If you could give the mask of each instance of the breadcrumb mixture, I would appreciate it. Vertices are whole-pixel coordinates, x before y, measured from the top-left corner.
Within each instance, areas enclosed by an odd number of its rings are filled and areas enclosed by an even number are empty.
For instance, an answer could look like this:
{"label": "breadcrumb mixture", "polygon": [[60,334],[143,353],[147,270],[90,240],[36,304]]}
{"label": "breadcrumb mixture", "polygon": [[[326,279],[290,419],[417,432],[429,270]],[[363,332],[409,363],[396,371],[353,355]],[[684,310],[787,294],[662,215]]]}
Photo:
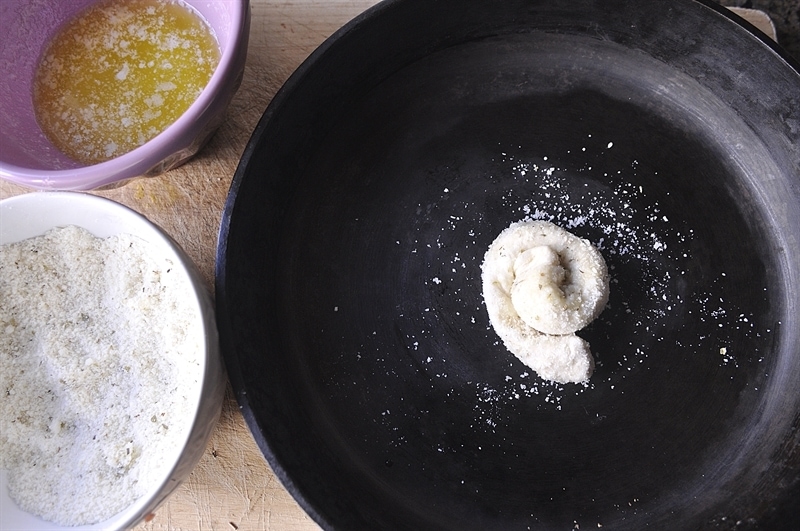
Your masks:
{"label": "breadcrumb mixture", "polygon": [[199,382],[199,310],[192,300],[183,298],[189,281],[172,268],[168,259],[154,259],[150,244],[127,234],[101,239],[78,227],[63,227],[24,241],[0,246],[0,467],[9,470],[9,493],[21,509],[62,525],[82,525],[106,520],[158,485],[187,435]]}

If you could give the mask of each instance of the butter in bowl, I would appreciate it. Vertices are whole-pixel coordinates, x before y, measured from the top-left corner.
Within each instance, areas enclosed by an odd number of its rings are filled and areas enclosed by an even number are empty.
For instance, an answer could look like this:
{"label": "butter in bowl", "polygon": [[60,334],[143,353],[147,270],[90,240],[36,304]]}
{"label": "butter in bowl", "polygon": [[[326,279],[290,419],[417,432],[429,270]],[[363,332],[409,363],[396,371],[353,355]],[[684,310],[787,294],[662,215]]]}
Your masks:
{"label": "butter in bowl", "polygon": [[119,185],[134,177],[158,175],[187,161],[201,149],[222,122],[225,111],[241,83],[248,44],[250,19],[249,0],[221,0],[210,2],[195,0],[53,0],[31,3],[24,0],[6,0],[0,3],[0,119],[5,124],[0,134],[0,177],[30,188],[56,190],[88,190]]}

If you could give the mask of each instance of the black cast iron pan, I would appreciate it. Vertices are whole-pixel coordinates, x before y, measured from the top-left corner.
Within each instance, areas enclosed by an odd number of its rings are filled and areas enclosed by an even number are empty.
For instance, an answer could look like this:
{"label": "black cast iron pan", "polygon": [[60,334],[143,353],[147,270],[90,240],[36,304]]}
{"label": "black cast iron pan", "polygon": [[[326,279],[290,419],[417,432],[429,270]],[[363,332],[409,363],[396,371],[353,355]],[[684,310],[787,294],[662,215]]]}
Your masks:
{"label": "black cast iron pan", "polygon": [[[219,239],[217,281],[220,329],[231,381],[249,427],[269,463],[306,511],[325,529],[627,529],[793,529],[800,525],[800,358],[798,307],[800,294],[800,72],[787,55],[713,4],[695,1],[582,0],[560,1],[395,0],[380,4],[341,29],[303,64],[270,104],[242,158],[226,205]],[[527,218],[552,220],[599,246],[612,272],[612,295],[604,314],[580,334],[591,342],[598,367],[589,385],[554,385],[540,380],[503,347],[488,321],[481,296],[480,265],[487,246],[509,223]]]}

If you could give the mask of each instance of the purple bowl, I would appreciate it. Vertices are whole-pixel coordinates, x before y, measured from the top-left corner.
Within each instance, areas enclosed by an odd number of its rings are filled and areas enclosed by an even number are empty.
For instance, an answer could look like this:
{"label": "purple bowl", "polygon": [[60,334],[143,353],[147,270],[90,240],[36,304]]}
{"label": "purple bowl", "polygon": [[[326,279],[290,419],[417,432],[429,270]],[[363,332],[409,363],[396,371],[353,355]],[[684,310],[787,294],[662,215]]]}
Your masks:
{"label": "purple bowl", "polygon": [[220,63],[203,92],[182,116],[160,134],[138,148],[106,162],[86,166],[65,156],[45,137],[35,118],[31,94],[35,70],[42,51],[62,23],[98,0],[54,0],[33,3],[28,0],[1,0],[0,5],[0,124],[0,177],[31,188],[61,190],[88,190],[117,185],[131,178],[157,175],[181,164],[197,153],[221,123],[225,111],[242,80],[249,36],[250,18],[249,0],[183,0],[205,18],[215,32],[221,48]]}

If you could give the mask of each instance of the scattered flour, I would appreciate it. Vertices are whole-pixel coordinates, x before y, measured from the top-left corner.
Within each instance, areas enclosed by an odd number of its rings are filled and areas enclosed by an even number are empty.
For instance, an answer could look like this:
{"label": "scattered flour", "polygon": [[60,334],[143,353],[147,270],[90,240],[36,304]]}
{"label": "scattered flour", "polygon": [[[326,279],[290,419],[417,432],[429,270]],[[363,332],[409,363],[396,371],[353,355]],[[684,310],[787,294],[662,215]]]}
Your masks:
{"label": "scattered flour", "polygon": [[[393,316],[409,359],[430,383],[430,389],[447,389],[448,400],[471,405],[470,428],[480,433],[501,435],[525,410],[557,411],[575,409],[581,394],[598,392],[598,396],[635,400],[628,383],[639,373],[651,371],[652,342],[674,341],[675,349],[710,354],[721,369],[735,378],[735,369],[749,356],[724,336],[709,346],[706,337],[691,339],[668,331],[673,314],[683,312],[693,321],[708,323],[747,338],[770,334],[773,328],[759,328],[752,310],[716,296],[727,278],[724,270],[691,295],[676,289],[698,257],[694,255],[699,232],[675,212],[671,194],[653,186],[660,181],[659,173],[635,160],[608,159],[615,164],[557,162],[558,157],[518,155],[513,146],[504,147],[492,161],[495,168],[478,178],[462,179],[458,175],[440,186],[441,194],[413,205],[416,216],[412,237],[402,240],[410,263],[424,262],[422,279],[428,291],[423,307],[404,306]],[[498,212],[510,220],[548,221],[586,237],[601,252],[609,268],[609,283],[614,294],[605,311],[590,325],[592,337],[613,333],[616,321],[625,321],[627,341],[617,343],[613,352],[598,346],[592,353],[598,368],[591,380],[577,385],[545,380],[514,357],[497,355],[503,366],[495,365],[483,373],[464,363],[455,364],[444,352],[465,337],[474,342],[476,329],[499,351],[507,349],[486,317],[488,311],[482,293],[481,265],[492,236],[498,235]],[[414,395],[396,394],[375,402],[391,414],[375,416],[393,438],[393,449],[412,444],[406,428],[428,415],[431,409]],[[387,351],[381,338],[365,335],[354,358],[376,372],[376,380],[401,378],[390,363],[383,367]],[[330,383],[338,391],[364,397],[365,381],[355,377]],[[586,419],[593,425],[606,421],[607,413],[589,410]],[[442,437],[444,453],[462,452],[464,444],[450,444]],[[599,151],[619,149],[618,141],[603,141]],[[495,447],[507,449],[513,441],[497,438]],[[641,301],[629,301],[630,293],[640,296]],[[475,194],[476,187],[483,187],[484,195]]]}
{"label": "scattered flour", "polygon": [[[477,389],[493,388],[492,405],[509,404],[523,398],[535,399],[538,408],[560,410],[567,399],[595,389],[622,395],[627,393],[626,379],[638,371],[649,370],[650,349],[644,344],[653,336],[659,342],[672,312],[684,312],[701,322],[713,322],[721,328],[751,337],[772,332],[756,328],[752,312],[729,301],[710,298],[716,284],[726,280],[724,271],[709,284],[710,293],[698,292],[694,300],[688,300],[675,288],[696,258],[692,249],[697,233],[660,203],[671,199],[669,192],[662,198],[651,184],[659,179],[658,172],[642,167],[635,158],[612,165],[560,163],[547,156],[533,157],[517,155],[515,146],[505,146],[493,160],[499,169],[485,175],[485,194],[512,219],[548,221],[586,236],[608,261],[611,291],[642,293],[648,303],[634,308],[623,296],[609,303],[608,310],[598,317],[600,330],[609,325],[607,315],[628,315],[631,342],[613,356],[609,352],[593,350],[596,366],[605,368],[603,379],[594,378],[580,385],[567,385],[541,379],[533,372],[517,374],[515,364],[509,364],[509,379],[502,384],[473,375],[468,382]],[[448,185],[447,192],[431,203],[418,203],[416,210],[421,219],[445,219],[436,233],[419,224],[419,238],[411,241],[410,258],[422,253],[435,256],[428,266],[430,274],[426,281],[438,306],[457,307],[450,327],[464,330],[481,322],[486,314],[485,300],[473,297],[474,287],[481,285],[481,266],[486,248],[486,229],[496,230],[483,205],[462,198],[473,193],[471,189],[461,195],[455,186]],[[428,352],[440,321],[444,314],[424,313],[423,328],[408,333],[414,351]],[[724,341],[712,352],[722,368],[737,368],[743,353]],[[637,271],[640,276],[633,285],[619,286],[619,267]],[[423,365],[446,377],[446,360],[435,357]],[[605,141],[593,156],[603,156],[605,151],[619,148],[616,141]],[[499,422],[502,418],[497,407],[479,412]],[[490,322],[485,330],[488,337],[497,336]],[[680,337],[675,340],[677,348],[690,348]],[[718,348],[727,347],[725,355],[719,355]],[[499,337],[494,344],[504,347]],[[488,424],[476,422],[476,427]]]}
{"label": "scattered flour", "polygon": [[0,467],[9,470],[9,494],[22,509],[62,525],[81,525],[107,520],[163,481],[166,467],[186,436],[192,417],[192,398],[199,381],[199,322],[193,301],[182,298],[189,281],[172,268],[170,260],[153,258],[146,242],[124,234],[102,240],[77,227],[64,227],[32,239],[0,246],[0,451]]}

